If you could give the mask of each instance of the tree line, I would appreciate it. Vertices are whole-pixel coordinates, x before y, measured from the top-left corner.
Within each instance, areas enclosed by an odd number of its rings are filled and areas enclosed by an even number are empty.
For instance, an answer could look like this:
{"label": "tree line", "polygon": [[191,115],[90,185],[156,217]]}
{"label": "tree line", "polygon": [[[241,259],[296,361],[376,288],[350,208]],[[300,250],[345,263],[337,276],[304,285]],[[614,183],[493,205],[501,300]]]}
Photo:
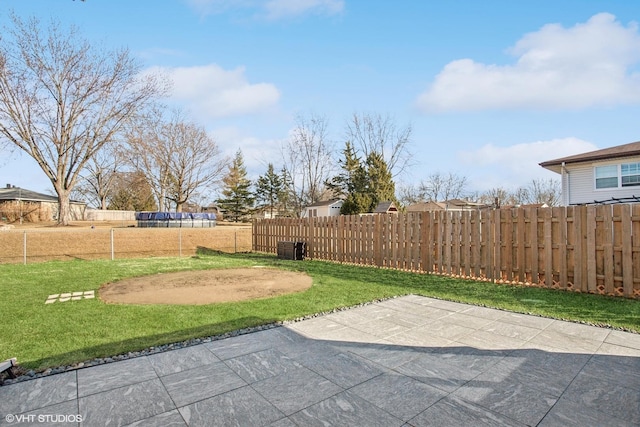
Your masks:
{"label": "tree line", "polygon": [[[325,116],[315,114],[299,115],[290,137],[281,146],[281,165],[267,164],[265,172],[254,181],[248,178],[241,149],[230,159],[224,157],[216,141],[183,111],[169,109],[159,102],[170,90],[170,83],[161,76],[142,72],[142,67],[125,48],[109,51],[96,48],[83,39],[75,27],[63,28],[55,21],[44,27],[36,18],[24,20],[12,15],[13,27],[4,32],[0,40],[0,144],[2,148],[20,150],[33,158],[51,182],[59,201],[58,224],[67,225],[71,219],[70,201],[74,198],[85,200],[99,209],[152,210],[182,210],[187,206],[202,206],[213,202],[225,211],[231,220],[243,220],[257,209],[268,209],[271,215],[299,216],[305,206],[333,198],[343,198],[342,214],[354,214],[372,211],[380,201],[393,201],[400,207],[416,202],[464,197],[488,202],[557,204],[560,186],[554,182],[535,181],[513,193],[498,188],[484,194],[468,194],[466,177],[436,173],[415,185],[397,186],[396,182],[412,165],[412,124],[400,125],[391,116],[377,113],[355,113],[345,123],[342,147],[336,147],[328,133],[329,125]],[[210,196],[216,189],[219,195],[214,201]]]}
{"label": "tree line", "polygon": [[560,196],[560,182],[555,180],[533,180],[527,185],[512,191],[499,187],[481,193],[469,191],[469,178],[451,173],[433,173],[416,184],[396,187],[396,178],[412,166],[410,147],[412,130],[410,124],[399,126],[390,115],[355,113],[345,125],[344,147],[337,153],[327,134],[328,124],[326,117],[313,114],[297,117],[295,130],[282,147],[282,165],[268,164],[265,172],[252,182],[248,177],[241,150],[237,152],[222,181],[222,198],[218,200],[218,206],[226,211],[227,218],[233,221],[246,219],[259,208],[269,217],[282,216],[299,216],[305,206],[321,201],[339,198],[343,200],[341,214],[371,213],[380,202],[394,202],[399,209],[415,203],[460,199],[495,207],[510,205],[542,204],[557,206]]}

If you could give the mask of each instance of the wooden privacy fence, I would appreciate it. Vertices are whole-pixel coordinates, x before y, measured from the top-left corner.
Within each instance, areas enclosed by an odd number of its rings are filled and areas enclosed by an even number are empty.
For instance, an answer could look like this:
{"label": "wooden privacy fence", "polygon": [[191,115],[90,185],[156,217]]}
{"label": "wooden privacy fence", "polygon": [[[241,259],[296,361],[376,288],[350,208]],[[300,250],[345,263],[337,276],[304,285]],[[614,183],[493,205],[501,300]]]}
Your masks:
{"label": "wooden privacy fence", "polygon": [[558,289],[632,297],[640,297],[640,205],[619,204],[613,205],[459,211],[421,212],[417,213],[304,218],[260,219],[253,222],[253,251],[276,253],[277,241],[301,241],[306,243],[306,258],[398,269],[504,283],[523,284]]}

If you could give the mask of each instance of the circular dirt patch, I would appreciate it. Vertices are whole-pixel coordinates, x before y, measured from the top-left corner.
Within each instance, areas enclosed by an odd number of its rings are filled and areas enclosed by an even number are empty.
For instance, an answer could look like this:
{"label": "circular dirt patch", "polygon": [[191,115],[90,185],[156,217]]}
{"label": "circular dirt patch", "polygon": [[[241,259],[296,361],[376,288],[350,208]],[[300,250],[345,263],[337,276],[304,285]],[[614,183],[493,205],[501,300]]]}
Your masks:
{"label": "circular dirt patch", "polygon": [[270,297],[305,290],[311,286],[313,280],[307,274],[268,268],[240,268],[236,269],[224,269],[167,273],[128,279],[103,285],[99,291],[99,295],[102,300],[109,303],[144,304],[191,304],[196,305]]}

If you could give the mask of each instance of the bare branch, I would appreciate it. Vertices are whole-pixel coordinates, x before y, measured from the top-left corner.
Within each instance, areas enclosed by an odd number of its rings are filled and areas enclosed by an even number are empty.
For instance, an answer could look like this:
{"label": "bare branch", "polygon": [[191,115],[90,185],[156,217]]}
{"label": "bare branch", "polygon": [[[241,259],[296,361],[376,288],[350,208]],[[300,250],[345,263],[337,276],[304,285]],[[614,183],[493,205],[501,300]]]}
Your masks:
{"label": "bare branch", "polygon": [[412,133],[412,126],[408,124],[400,128],[390,115],[354,113],[351,119],[346,125],[346,139],[352,143],[363,159],[373,153],[381,154],[394,178],[401,174],[410,166],[412,157],[409,149]]}
{"label": "bare branch", "polygon": [[299,211],[304,205],[319,201],[328,194],[324,184],[330,176],[334,169],[333,148],[328,139],[327,127],[328,123],[325,117],[312,114],[307,117],[303,116],[297,116],[296,125],[289,140],[283,145],[283,156],[284,166],[287,172],[292,193],[296,199],[296,207]]}
{"label": "bare branch", "polygon": [[225,160],[220,158],[221,153],[215,140],[201,127],[184,119],[180,112],[175,112],[170,120],[166,121],[157,113],[147,116],[146,121],[140,121],[138,127],[129,134],[130,153],[129,157],[134,168],[147,176],[158,201],[158,205],[161,210],[166,210],[166,200],[172,201],[177,211],[182,210],[182,205],[188,201],[191,195],[216,182],[219,178],[226,164]]}

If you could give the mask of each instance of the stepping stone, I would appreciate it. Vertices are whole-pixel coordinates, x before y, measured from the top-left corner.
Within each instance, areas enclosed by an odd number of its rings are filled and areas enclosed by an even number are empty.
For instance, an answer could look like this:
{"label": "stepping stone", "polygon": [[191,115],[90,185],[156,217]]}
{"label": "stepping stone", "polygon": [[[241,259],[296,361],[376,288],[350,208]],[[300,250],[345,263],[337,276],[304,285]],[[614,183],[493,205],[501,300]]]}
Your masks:
{"label": "stepping stone", "polygon": [[58,294],[53,294],[49,295],[49,296],[45,302],[45,304],[49,304],[53,303],[57,301],[64,302],[72,300],[74,301],[83,299],[83,298],[87,299],[91,299],[95,298],[95,293],[94,289],[89,291],[80,291]]}

